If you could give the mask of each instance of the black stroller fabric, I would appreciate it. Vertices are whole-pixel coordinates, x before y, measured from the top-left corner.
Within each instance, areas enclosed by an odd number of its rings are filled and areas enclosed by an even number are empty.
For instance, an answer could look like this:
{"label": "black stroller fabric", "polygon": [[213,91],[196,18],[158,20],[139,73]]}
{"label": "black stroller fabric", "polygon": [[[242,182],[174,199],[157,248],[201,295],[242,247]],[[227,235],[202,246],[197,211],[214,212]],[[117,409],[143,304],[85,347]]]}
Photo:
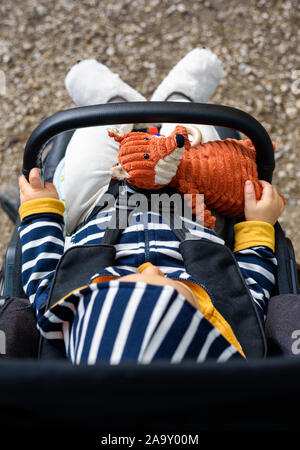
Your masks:
{"label": "black stroller fabric", "polygon": [[300,361],[296,359],[273,358],[269,360],[252,361],[245,364],[236,361],[229,364],[208,363],[203,365],[191,364],[155,364],[148,366],[138,366],[134,364],[122,364],[118,366],[111,366],[104,364],[73,366],[65,361],[40,361],[0,360],[0,402],[1,432],[11,428],[18,430],[22,428],[32,432],[32,441],[41,445],[41,440],[36,441],[37,433],[42,430],[45,439],[53,437],[57,439],[55,448],[59,448],[60,437],[54,432],[60,428],[64,433],[60,436],[66,438],[70,442],[79,438],[99,440],[101,436],[111,433],[127,435],[141,433],[176,433],[197,432],[200,439],[202,430],[295,430],[300,428],[299,413],[300,389]]}

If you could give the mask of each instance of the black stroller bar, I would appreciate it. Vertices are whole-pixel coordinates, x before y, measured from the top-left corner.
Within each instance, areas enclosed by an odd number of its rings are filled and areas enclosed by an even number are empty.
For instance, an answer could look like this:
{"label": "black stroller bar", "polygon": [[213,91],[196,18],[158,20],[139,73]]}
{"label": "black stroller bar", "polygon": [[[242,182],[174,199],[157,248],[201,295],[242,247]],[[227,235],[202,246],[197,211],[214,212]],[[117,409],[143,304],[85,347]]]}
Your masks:
{"label": "black stroller bar", "polygon": [[272,142],[265,128],[252,116],[236,108],[221,105],[201,103],[163,102],[126,102],[122,103],[113,103],[74,108],[58,112],[43,121],[33,132],[27,142],[24,153],[22,173],[28,178],[31,169],[37,165],[38,157],[49,141],[58,134],[73,129],[103,125],[109,125],[131,123],[193,123],[220,126],[235,129],[241,132],[251,139],[256,150],[257,156],[258,174],[259,178],[271,182],[275,165],[274,152]]}

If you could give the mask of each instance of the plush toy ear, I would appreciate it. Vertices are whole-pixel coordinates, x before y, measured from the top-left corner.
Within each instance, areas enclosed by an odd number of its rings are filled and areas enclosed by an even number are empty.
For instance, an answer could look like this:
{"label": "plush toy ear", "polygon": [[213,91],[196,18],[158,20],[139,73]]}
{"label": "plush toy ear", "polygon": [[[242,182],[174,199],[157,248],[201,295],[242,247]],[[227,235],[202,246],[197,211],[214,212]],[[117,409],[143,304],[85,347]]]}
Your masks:
{"label": "plush toy ear", "polygon": [[124,134],[119,132],[119,130],[115,128],[113,129],[108,129],[108,134],[109,136],[114,138],[115,141],[121,143],[124,137]]}
{"label": "plush toy ear", "polygon": [[109,136],[114,138],[116,142],[118,142],[120,143],[127,134],[132,131],[133,127],[133,124],[124,124],[117,127],[107,129]]}
{"label": "plush toy ear", "polygon": [[184,146],[186,150],[190,149],[191,145],[189,140],[188,135],[187,127],[181,125],[177,125],[174,130],[172,134],[174,136],[178,135],[182,135],[184,138]]}

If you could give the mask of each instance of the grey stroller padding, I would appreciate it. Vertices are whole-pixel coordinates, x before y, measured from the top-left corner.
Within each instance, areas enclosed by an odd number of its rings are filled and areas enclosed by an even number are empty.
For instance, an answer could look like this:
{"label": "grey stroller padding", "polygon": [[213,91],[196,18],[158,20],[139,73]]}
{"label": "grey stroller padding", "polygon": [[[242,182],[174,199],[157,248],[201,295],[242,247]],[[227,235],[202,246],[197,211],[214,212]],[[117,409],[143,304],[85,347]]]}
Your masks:
{"label": "grey stroller padding", "polygon": [[265,331],[268,342],[269,352],[281,355],[300,358],[300,295],[292,294],[284,294],[271,297],[269,302],[268,311],[265,327]]}
{"label": "grey stroller padding", "polygon": [[24,298],[13,297],[5,299],[4,304],[0,309],[0,343],[1,341],[0,357],[11,358],[35,358],[37,354],[39,339],[39,333],[36,326],[36,319],[31,305],[28,299]]}

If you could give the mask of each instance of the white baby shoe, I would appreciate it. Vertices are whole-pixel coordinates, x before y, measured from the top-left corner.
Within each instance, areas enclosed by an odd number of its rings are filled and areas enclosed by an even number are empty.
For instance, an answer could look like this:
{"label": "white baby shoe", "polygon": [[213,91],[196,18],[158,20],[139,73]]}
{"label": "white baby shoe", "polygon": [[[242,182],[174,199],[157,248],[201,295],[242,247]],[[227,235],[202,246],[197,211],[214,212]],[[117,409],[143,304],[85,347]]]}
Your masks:
{"label": "white baby shoe", "polygon": [[167,76],[157,88],[151,97],[151,101],[165,101],[171,99],[168,97],[172,96],[172,100],[175,100],[174,95],[183,94],[187,101],[200,102],[208,102],[215,91],[221,79],[224,75],[222,64],[217,55],[210,50],[205,48],[195,48],[183,57],[171,70]]}
{"label": "white baby shoe", "polygon": [[109,68],[93,59],[86,59],[74,65],[70,70],[65,79],[65,85],[69,94],[75,103],[79,106],[84,106],[107,103],[119,98],[129,102],[142,101],[146,101],[146,98],[122,80],[119,75],[111,71]]}
{"label": "white baby shoe", "polygon": [[[152,95],[151,101],[174,101],[207,103],[215,91],[221,79],[224,75],[222,64],[219,58],[211,50],[204,48],[195,48],[182,58],[173,68]],[[220,139],[219,135],[214,127],[209,125],[188,124],[189,128],[194,128],[199,130],[201,134],[201,143]],[[171,134],[177,124],[171,123],[163,123],[159,133],[167,136]]]}

